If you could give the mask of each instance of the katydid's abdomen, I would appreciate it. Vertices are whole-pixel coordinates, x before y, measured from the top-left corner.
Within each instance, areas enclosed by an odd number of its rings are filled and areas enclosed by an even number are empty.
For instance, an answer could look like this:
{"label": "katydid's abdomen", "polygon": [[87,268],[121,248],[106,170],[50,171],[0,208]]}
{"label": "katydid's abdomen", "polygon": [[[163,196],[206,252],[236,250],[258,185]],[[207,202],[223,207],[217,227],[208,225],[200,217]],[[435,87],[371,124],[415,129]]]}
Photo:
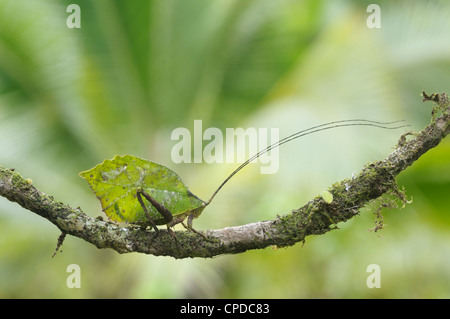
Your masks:
{"label": "katydid's abdomen", "polygon": [[[234,170],[219,186],[212,194],[208,201],[203,201],[189,191],[180,178],[175,172],[164,166],[132,155],[116,156],[112,160],[107,160],[91,169],[80,173],[80,176],[86,180],[100,202],[104,212],[111,220],[146,226],[151,226],[157,231],[156,225],[166,224],[168,228],[182,222],[183,226],[197,232],[192,227],[192,219],[198,217],[206,207],[229,180],[248,164],[263,154],[277,147],[301,137],[321,131],[343,127],[358,126],[369,126],[384,129],[397,129],[409,126],[404,124],[398,124],[403,121],[383,122],[356,119],[335,121],[315,126],[295,133],[282,139],[251,157]],[[188,225],[183,224],[188,217]]]}

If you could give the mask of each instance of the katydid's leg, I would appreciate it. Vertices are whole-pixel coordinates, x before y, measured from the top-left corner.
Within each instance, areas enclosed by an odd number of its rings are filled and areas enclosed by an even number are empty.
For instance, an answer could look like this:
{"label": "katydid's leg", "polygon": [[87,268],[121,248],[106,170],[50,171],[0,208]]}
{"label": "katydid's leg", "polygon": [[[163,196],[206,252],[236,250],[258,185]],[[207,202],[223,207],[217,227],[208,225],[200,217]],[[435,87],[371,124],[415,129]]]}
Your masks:
{"label": "katydid's leg", "polygon": [[[162,216],[163,216],[167,223],[169,223],[173,220],[173,216],[171,212],[162,204],[160,203],[156,200],[150,195],[142,189],[137,192],[141,194],[142,194]],[[149,215],[146,216],[149,218]]]}
{"label": "katydid's leg", "polygon": [[148,210],[142,199],[142,197],[140,191],[137,191],[137,198],[145,213],[152,226],[156,232],[158,232],[158,228],[156,226],[154,222],[151,218],[149,214]]}
{"label": "katydid's leg", "polygon": [[170,227],[171,226],[167,225],[167,230],[169,234],[171,237],[172,238],[174,239],[177,244],[178,242],[176,236],[174,232]]}
{"label": "katydid's leg", "polygon": [[193,225],[192,225],[194,217],[195,217],[194,214],[190,214],[188,217],[187,221],[187,225],[182,222],[181,223],[186,229],[191,231],[202,237],[205,240],[209,242],[213,242],[215,241],[208,238],[202,233],[193,228]]}
{"label": "katydid's leg", "polygon": [[[192,224],[194,216],[193,214],[190,214],[188,218],[188,226],[183,223],[185,217],[181,217],[174,219],[170,211],[162,204],[157,201],[150,195],[143,190],[139,190],[138,195],[143,195],[164,218],[167,222],[167,228],[169,233],[172,238],[176,239],[175,233],[170,229],[177,224],[181,223],[186,229],[190,230],[199,235],[206,240],[209,241],[209,239],[203,234],[192,227]],[[146,208],[144,208],[145,214],[146,212],[147,217],[154,226],[154,223],[150,217]],[[142,201],[141,206],[145,207]],[[142,199],[138,196],[141,203]],[[156,226],[153,227],[156,229]]]}
{"label": "katydid's leg", "polygon": [[187,229],[188,230],[192,231],[197,234],[204,238],[206,240],[207,240],[206,236],[201,233],[193,228],[192,225],[192,220],[194,216],[193,214],[190,214],[188,218],[188,225],[187,225],[184,223],[185,217],[180,217],[173,220],[171,222],[167,224],[168,228],[176,225],[181,223],[183,227]]}
{"label": "katydid's leg", "polygon": [[192,214],[190,214],[188,218],[187,224],[189,228],[193,229],[192,225],[193,223],[194,215]]}
{"label": "katydid's leg", "polygon": [[166,225],[169,227],[173,227],[178,224],[183,222],[185,218],[186,217],[179,217],[175,219],[174,219]]}

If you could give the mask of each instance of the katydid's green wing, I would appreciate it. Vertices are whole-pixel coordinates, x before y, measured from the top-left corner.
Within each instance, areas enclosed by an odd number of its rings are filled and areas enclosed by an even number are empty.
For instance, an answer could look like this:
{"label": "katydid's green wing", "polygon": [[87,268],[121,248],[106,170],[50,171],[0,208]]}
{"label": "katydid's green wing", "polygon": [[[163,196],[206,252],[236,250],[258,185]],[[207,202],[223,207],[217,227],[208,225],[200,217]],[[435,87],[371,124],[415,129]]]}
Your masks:
{"label": "katydid's green wing", "polygon": [[[175,216],[185,216],[196,209],[201,214],[200,208],[204,202],[188,191],[179,176],[169,168],[153,162],[130,155],[116,156],[111,160],[107,160],[91,169],[80,173],[80,176],[86,180],[101,203],[104,213],[112,220],[118,222],[125,222],[143,225],[150,225],[142,207],[137,198],[137,191],[142,189],[167,208]],[[168,223],[163,217],[149,202],[145,201],[150,215],[157,226]]]}

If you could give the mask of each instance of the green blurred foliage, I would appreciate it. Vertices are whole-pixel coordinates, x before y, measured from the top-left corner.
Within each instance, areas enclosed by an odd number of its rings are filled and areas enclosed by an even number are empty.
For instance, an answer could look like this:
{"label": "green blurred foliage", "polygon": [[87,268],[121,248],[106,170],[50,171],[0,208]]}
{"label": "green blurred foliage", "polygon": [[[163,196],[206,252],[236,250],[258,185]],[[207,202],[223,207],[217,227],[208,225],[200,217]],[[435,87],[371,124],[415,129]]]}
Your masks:
{"label": "green blurred foliage", "polygon": [[[81,8],[81,29],[68,29],[66,8],[72,1],[40,0],[0,0],[0,165],[14,167],[44,192],[93,216],[100,215],[100,205],[77,173],[117,154],[131,154],[153,160],[174,169],[194,193],[205,200],[236,165],[224,164],[174,164],[169,154],[174,143],[169,136],[176,127],[193,128],[193,119],[203,119],[203,127],[270,127],[280,128],[280,137],[319,123],[348,118],[364,118],[384,121],[404,119],[417,131],[429,123],[431,106],[421,102],[420,91],[450,93],[450,3],[446,1],[377,1],[381,8],[381,29],[369,29],[366,25],[368,1],[270,0],[117,0],[75,1]],[[107,297],[160,298],[196,297],[281,298],[338,297],[450,298],[450,143],[448,139],[399,176],[399,182],[414,201],[402,210],[383,211],[385,228],[377,233],[367,231],[374,226],[373,206],[336,230],[286,249],[268,249],[206,260],[183,260],[134,254],[120,255],[112,251],[98,249],[80,239],[68,236],[58,256],[51,258],[59,232],[52,224],[0,197],[0,298],[103,298]],[[250,165],[229,183],[194,224],[198,229],[219,228],[276,217],[298,207],[336,181],[355,173],[367,162],[385,157],[396,143],[399,132],[359,128],[317,134],[281,147],[279,173],[271,175],[259,175],[258,164]],[[66,288],[67,266],[74,263],[81,266],[81,289]],[[381,289],[370,289],[366,286],[368,264],[381,266]]]}

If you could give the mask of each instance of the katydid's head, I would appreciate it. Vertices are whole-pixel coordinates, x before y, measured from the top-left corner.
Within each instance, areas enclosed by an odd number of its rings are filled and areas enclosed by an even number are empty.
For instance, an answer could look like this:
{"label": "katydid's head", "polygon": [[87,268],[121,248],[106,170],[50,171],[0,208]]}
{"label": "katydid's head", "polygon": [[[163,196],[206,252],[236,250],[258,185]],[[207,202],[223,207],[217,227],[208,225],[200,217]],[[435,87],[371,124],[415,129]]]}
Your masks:
{"label": "katydid's head", "polygon": [[369,126],[384,129],[398,129],[411,126],[407,124],[400,124],[405,122],[403,121],[382,122],[360,119],[352,119],[348,120],[344,120],[334,121],[314,126],[304,130],[299,131],[284,138],[272,144],[265,149],[260,151],[248,159],[232,172],[220,185],[205,204],[206,207],[212,200],[227,182],[242,169],[255,159],[271,150],[289,142],[304,136],[318,132],[342,127],[357,126]]}

